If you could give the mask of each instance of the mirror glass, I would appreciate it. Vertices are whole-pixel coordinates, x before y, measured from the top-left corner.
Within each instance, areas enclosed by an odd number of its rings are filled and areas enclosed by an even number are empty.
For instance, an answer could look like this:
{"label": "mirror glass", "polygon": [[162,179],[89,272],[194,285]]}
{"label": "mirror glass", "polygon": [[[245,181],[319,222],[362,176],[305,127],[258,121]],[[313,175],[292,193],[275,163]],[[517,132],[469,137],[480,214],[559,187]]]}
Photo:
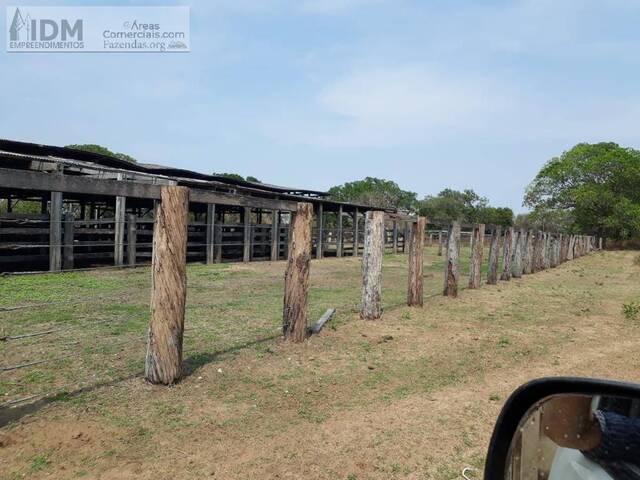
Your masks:
{"label": "mirror glass", "polygon": [[572,394],[563,394],[549,397],[539,402],[530,409],[522,420],[511,443],[505,480],[640,480],[640,399],[605,396],[588,396]]}

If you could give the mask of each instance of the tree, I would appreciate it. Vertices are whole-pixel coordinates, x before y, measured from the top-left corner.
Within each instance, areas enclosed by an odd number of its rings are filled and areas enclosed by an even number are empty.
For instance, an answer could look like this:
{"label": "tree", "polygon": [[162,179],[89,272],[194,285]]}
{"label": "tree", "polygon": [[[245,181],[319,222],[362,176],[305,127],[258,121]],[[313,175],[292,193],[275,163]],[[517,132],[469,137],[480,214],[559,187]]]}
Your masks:
{"label": "tree", "polygon": [[212,175],[241,181],[245,181],[257,183],[262,183],[260,180],[253,176],[247,176],[246,178],[239,174],[235,173],[215,173],[215,171]]}
{"label": "tree", "polygon": [[136,159],[126,154],[120,153],[115,153],[107,148],[100,145],[94,144],[71,144],[64,147],[99,154],[116,158],[133,163],[137,163]]}
{"label": "tree", "polygon": [[487,199],[476,194],[473,190],[467,189],[463,191],[459,191],[447,188],[443,190],[436,196],[428,196],[423,199],[420,206],[420,214],[426,216],[431,219],[449,221],[457,220],[475,223],[478,219],[480,212],[487,207],[488,203]]}
{"label": "tree", "polygon": [[331,199],[337,201],[357,203],[384,208],[393,208],[410,211],[414,211],[417,206],[417,195],[416,193],[403,190],[393,181],[370,177],[366,177],[365,179],[352,182],[348,182],[342,185],[330,188],[328,193]]}
{"label": "tree", "polygon": [[640,234],[640,152],[611,142],[593,144],[582,143],[547,162],[526,190],[524,205],[534,208],[532,214],[537,219],[552,218],[564,218],[570,221],[570,227],[573,231],[617,238],[626,238]]}
{"label": "tree", "polygon": [[477,215],[477,219],[475,223],[483,223],[487,225],[499,225],[505,227],[511,227],[514,223],[514,215],[512,209],[505,207],[494,207],[488,206],[481,209],[480,210]]}

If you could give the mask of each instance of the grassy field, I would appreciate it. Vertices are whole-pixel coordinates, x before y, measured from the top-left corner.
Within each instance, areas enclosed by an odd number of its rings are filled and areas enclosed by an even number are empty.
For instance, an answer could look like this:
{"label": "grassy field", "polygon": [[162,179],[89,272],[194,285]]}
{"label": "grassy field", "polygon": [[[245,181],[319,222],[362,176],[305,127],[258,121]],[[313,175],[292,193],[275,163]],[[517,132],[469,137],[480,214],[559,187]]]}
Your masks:
{"label": "grassy field", "polygon": [[[49,332],[44,335],[0,342],[3,367],[47,360],[36,365],[0,373],[0,395],[5,403],[49,393],[49,405],[0,429],[0,478],[300,478],[345,479],[392,478],[457,479],[463,467],[481,468],[492,423],[506,395],[520,383],[535,376],[555,374],[585,374],[640,381],[639,365],[640,321],[623,316],[623,306],[640,299],[640,267],[633,264],[634,252],[596,253],[545,272],[474,291],[463,291],[457,300],[441,298],[443,260],[430,248],[425,262],[425,309],[405,308],[407,272],[405,255],[386,255],[384,262],[384,318],[376,322],[359,321],[360,262],[350,258],[313,261],[309,317],[315,321],[329,306],[339,310],[331,325],[303,345],[286,345],[279,340],[284,262],[190,267],[185,341],[186,379],[172,389],[147,385],[140,377],[144,359],[150,276],[148,268],[0,278],[0,337]],[[21,409],[3,410],[5,419]]]}

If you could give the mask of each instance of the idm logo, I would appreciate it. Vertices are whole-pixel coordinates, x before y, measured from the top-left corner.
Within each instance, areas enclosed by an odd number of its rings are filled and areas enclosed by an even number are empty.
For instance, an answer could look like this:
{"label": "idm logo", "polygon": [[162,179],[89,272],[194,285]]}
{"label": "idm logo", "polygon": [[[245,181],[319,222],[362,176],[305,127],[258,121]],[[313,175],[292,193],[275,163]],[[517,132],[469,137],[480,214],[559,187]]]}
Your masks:
{"label": "idm logo", "polygon": [[9,35],[10,41],[49,41],[56,40],[65,41],[70,40],[83,41],[83,19],[77,19],[72,23],[66,19],[55,20],[46,18],[34,18],[28,13],[23,13],[17,6],[9,29]]}

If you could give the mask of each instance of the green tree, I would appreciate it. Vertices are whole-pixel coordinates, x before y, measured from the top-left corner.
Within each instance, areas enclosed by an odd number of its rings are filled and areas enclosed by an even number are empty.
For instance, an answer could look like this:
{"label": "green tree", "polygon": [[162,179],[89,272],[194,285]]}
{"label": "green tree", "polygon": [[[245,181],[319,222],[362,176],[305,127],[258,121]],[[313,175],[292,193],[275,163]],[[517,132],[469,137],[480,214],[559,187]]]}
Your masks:
{"label": "green tree", "polygon": [[136,159],[126,154],[113,152],[107,148],[100,145],[94,144],[69,144],[64,148],[69,148],[109,156],[133,163],[137,163]]}
{"label": "green tree", "polygon": [[419,211],[421,215],[424,215],[433,220],[441,220],[446,221],[459,220],[465,222],[475,223],[479,221],[481,214],[488,206],[488,200],[480,196],[470,189],[459,191],[447,188],[443,190],[436,196],[427,196],[421,202]]}
{"label": "green tree", "polygon": [[211,175],[218,176],[233,179],[241,181],[245,181],[257,183],[262,183],[260,180],[253,176],[247,176],[246,178],[239,174],[235,173],[215,173],[215,172]]}
{"label": "green tree", "polygon": [[417,206],[417,195],[416,193],[403,190],[393,181],[370,177],[366,177],[365,179],[346,183],[342,185],[330,188],[328,193],[331,199],[337,201],[358,203],[368,205],[385,208],[395,208],[410,211],[414,211]]}
{"label": "green tree", "polygon": [[571,219],[569,228],[579,233],[588,233],[617,238],[625,238],[640,235],[640,156],[640,152],[630,148],[624,148],[615,143],[602,143],[593,144],[581,143],[546,163],[526,190],[524,205],[533,208],[532,216],[539,219],[550,218],[560,218]]}
{"label": "green tree", "polygon": [[505,207],[494,207],[488,206],[479,210],[477,217],[477,223],[483,223],[487,225],[499,225],[505,227],[511,227],[514,223],[514,215],[512,209]]}

